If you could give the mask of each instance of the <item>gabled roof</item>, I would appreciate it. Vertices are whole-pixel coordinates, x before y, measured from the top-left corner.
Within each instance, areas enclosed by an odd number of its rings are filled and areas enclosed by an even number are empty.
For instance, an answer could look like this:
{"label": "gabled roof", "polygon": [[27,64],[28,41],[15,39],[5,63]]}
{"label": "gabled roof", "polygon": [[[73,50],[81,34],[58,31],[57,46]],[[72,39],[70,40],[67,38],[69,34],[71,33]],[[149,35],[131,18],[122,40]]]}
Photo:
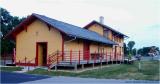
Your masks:
{"label": "gabled roof", "polygon": [[[102,43],[115,45],[116,43],[112,41],[111,41],[104,37],[94,32],[90,31],[86,29],[84,29],[80,27],[73,25],[60,21],[47,17],[46,16],[33,13],[30,17],[34,17],[33,16],[45,23],[53,27],[54,28],[55,28],[61,32],[62,32],[70,36],[72,36],[78,38],[87,40],[94,41]],[[19,27],[18,25],[18,27],[13,30],[15,30]],[[26,22],[21,22],[24,23]]]}
{"label": "gabled roof", "polygon": [[103,27],[112,31],[115,33],[116,33],[125,37],[129,37],[128,36],[112,28],[108,26],[94,20],[93,21],[86,25],[84,28],[88,28],[92,25],[94,24],[98,24]]}

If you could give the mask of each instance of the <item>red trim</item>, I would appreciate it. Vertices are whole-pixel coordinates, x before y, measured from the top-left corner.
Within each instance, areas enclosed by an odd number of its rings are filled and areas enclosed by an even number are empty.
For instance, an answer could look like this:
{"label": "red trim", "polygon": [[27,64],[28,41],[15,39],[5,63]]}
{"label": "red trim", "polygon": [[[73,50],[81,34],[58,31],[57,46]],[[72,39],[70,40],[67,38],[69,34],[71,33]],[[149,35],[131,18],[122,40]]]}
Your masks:
{"label": "red trim", "polygon": [[70,50],[70,64],[72,64],[72,50]]}
{"label": "red trim", "polygon": [[16,62],[15,64],[19,66],[38,66],[34,63],[22,63]]}
{"label": "red trim", "polygon": [[80,49],[79,51],[79,61],[78,59],[80,65]]}
{"label": "red trim", "polygon": [[84,53],[83,58],[85,60],[89,60],[90,58],[90,46],[89,42],[84,41],[83,48],[83,53],[84,51],[83,55]]}
{"label": "red trim", "polygon": [[107,50],[106,51],[106,61],[107,63],[108,59],[107,56],[108,58]]}
{"label": "red trim", "polygon": [[36,42],[36,56],[35,63],[37,67],[38,65],[38,42]]}
{"label": "red trim", "polygon": [[122,48],[120,46],[120,58],[118,59],[122,60],[121,57],[122,59],[121,50]]}
{"label": "red trim", "polygon": [[112,58],[112,52],[110,50],[110,61],[112,60],[111,56]]}
{"label": "red trim", "polygon": [[5,37],[6,38],[12,38],[16,39],[14,37],[23,30],[26,28],[23,28],[25,24],[26,26],[30,24],[34,21],[35,21],[36,17],[32,15],[31,15],[24,20],[18,25],[14,28],[16,29],[11,30]]}
{"label": "red trim", "polygon": [[[19,33],[25,29],[21,27],[25,26],[23,25],[27,25],[26,26],[31,24],[31,23],[37,19],[45,23],[51,27],[52,27],[61,32],[65,34],[66,34],[66,33],[51,25],[50,25],[45,21],[40,18],[38,18],[32,14],[33,15],[31,15],[28,17],[18,25],[14,28],[16,29],[11,30],[4,38],[11,38],[16,39],[13,37],[15,36]],[[14,35],[14,34],[15,34],[16,35]]]}
{"label": "red trim", "polygon": [[102,48],[100,51],[100,62],[102,62]]}
{"label": "red trim", "polygon": [[96,63],[96,56],[97,54],[95,50],[94,57],[94,63]]}
{"label": "red trim", "polygon": [[46,62],[44,66],[47,66],[47,62],[48,52],[48,42],[36,42],[36,56],[35,63],[37,67],[38,65],[38,44],[41,43],[46,43]]}
{"label": "red trim", "polygon": [[13,62],[16,63],[16,48],[13,48]]}
{"label": "red trim", "polygon": [[115,46],[115,61],[117,61],[117,46]]}
{"label": "red trim", "polygon": [[[59,63],[59,56],[56,56],[57,58],[56,57],[57,63],[58,65]],[[57,54],[58,55],[58,51]]]}
{"label": "red trim", "polygon": [[62,33],[61,32],[62,38],[62,60],[64,60],[64,37]]}
{"label": "red trim", "polygon": [[23,25],[25,31],[27,32],[27,26],[25,25]]}
{"label": "red trim", "polygon": [[46,61],[45,66],[47,66],[47,62],[48,54],[48,42],[46,42]]}

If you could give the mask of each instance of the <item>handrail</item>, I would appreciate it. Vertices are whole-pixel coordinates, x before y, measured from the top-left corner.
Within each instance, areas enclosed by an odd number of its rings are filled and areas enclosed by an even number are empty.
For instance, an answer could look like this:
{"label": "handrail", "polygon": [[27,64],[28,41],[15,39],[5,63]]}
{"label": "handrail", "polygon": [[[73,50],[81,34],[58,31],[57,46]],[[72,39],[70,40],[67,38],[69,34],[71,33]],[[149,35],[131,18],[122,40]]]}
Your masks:
{"label": "handrail", "polygon": [[23,58],[25,59],[19,60],[19,63],[26,63],[27,57]]}
{"label": "handrail", "polygon": [[60,56],[61,57],[62,57],[62,53],[59,51],[57,51],[53,53],[49,55],[48,54],[47,60],[47,64],[49,68],[52,64],[58,64]]}
{"label": "handrail", "polygon": [[[71,50],[69,51],[62,51],[64,52],[60,51],[57,51],[49,55],[48,56],[47,61],[47,65],[51,66],[52,64],[56,64],[55,65],[62,61],[66,62],[70,62],[71,65],[73,62],[76,62],[80,64],[82,60],[83,61],[87,61],[87,63],[91,60],[95,61],[94,62],[94,63],[98,60],[100,60],[100,62],[104,62],[101,60],[112,61],[117,61],[122,59],[122,57],[119,57],[123,55],[121,53],[117,53],[113,52],[113,51],[108,52],[110,51],[103,52],[105,51],[101,52],[97,52],[97,51],[91,53],[90,51],[79,51],[81,50],[77,51],[73,51]],[[83,55],[88,55],[90,56],[85,58],[87,59],[82,58],[85,56]],[[114,55],[116,54],[116,58]],[[63,54],[63,58],[62,56]]]}
{"label": "handrail", "polygon": [[[19,64],[23,64],[24,66],[28,66],[28,64],[31,64],[35,66],[36,64],[34,63],[36,63],[35,59],[37,58],[34,58],[30,60],[26,59],[28,58],[26,57],[21,60],[18,60],[20,61],[16,63]],[[32,63],[30,62],[35,61]]]}
{"label": "handrail", "polygon": [[30,63],[33,61],[35,62],[35,59],[37,58],[34,58],[30,60],[27,62]]}

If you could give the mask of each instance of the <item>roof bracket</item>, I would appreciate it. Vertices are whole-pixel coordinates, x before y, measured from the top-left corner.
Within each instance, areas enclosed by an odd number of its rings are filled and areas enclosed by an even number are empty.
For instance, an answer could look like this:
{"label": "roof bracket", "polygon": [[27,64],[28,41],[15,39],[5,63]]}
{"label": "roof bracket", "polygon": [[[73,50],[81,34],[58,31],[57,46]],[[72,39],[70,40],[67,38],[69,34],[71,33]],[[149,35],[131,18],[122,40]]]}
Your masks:
{"label": "roof bracket", "polygon": [[25,24],[23,27],[27,33],[27,26]]}
{"label": "roof bracket", "polygon": [[47,26],[50,32],[51,29],[51,26],[47,24]]}

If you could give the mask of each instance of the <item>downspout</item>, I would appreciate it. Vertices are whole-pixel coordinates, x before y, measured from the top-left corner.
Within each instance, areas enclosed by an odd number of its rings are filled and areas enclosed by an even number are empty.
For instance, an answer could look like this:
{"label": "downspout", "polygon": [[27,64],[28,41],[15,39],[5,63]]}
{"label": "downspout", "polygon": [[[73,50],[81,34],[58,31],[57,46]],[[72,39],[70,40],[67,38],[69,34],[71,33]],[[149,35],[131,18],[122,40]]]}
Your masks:
{"label": "downspout", "polygon": [[[76,38],[74,35],[74,38],[70,40],[64,42],[64,44],[62,45],[65,45],[65,43],[68,43],[77,39]],[[63,58],[64,56],[65,46],[64,46],[63,51]],[[71,36],[71,35],[70,34],[70,36]]]}
{"label": "downspout", "polygon": [[63,42],[66,43],[76,40],[76,37],[74,37],[73,39]]}

